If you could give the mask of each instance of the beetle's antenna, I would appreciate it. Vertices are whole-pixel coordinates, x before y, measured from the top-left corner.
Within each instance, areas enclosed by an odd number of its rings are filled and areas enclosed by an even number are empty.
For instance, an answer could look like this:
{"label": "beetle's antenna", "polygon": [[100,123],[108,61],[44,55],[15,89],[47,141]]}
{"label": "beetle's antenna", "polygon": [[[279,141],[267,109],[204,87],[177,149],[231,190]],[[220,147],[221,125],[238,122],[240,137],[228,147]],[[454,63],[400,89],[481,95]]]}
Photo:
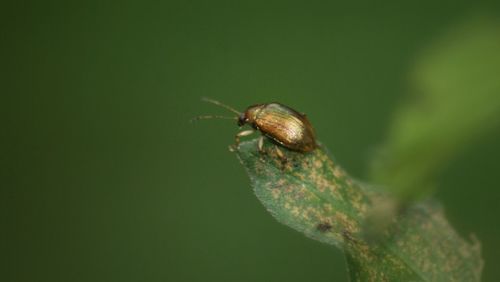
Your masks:
{"label": "beetle's antenna", "polygon": [[200,116],[197,116],[191,119],[190,122],[192,122],[204,119],[227,119],[236,120],[239,118],[237,117],[230,117],[215,115],[204,115]]}
{"label": "beetle's antenna", "polygon": [[238,115],[242,114],[238,111],[229,106],[222,103],[216,100],[211,99],[209,98],[203,97],[202,100],[203,101],[214,104],[218,106],[222,107],[235,113]]}

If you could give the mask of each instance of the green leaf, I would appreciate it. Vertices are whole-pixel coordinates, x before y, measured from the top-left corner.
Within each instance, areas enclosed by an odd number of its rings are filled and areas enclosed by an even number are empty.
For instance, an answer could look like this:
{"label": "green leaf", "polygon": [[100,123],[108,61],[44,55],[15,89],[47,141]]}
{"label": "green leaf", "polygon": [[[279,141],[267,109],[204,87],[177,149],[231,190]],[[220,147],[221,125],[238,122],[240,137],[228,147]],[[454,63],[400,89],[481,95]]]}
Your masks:
{"label": "green leaf", "polygon": [[410,76],[413,88],[411,99],[397,111],[389,130],[386,142],[382,147],[380,156],[374,160],[371,176],[373,182],[386,186],[401,197],[410,199],[422,195],[432,186],[436,174],[442,170],[462,151],[489,132],[500,128],[500,23],[486,19],[476,19],[460,26],[454,27],[452,31],[430,46],[416,60],[415,67]]}
{"label": "green leaf", "polygon": [[336,163],[326,154],[324,148],[319,148],[309,153],[292,152],[281,147],[285,157],[281,159],[276,152],[276,145],[267,140],[264,144],[264,151],[260,152],[257,148],[257,140],[241,143],[236,150],[237,156],[248,173],[256,195],[271,214],[280,222],[287,225],[313,239],[336,246],[345,252],[352,281],[479,281],[483,263],[480,254],[480,245],[475,239],[470,243],[461,238],[447,222],[438,204],[429,201],[408,207],[394,218],[376,241],[369,241],[364,233],[364,226],[371,213],[378,208],[392,202],[388,196],[375,188],[355,181]]}

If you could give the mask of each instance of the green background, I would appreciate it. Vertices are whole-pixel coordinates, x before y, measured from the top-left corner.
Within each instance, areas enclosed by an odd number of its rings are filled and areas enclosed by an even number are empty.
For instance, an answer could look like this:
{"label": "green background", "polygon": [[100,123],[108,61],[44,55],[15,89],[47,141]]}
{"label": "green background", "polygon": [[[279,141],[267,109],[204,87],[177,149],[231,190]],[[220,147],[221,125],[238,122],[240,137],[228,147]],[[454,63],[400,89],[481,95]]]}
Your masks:
{"label": "green background", "polygon": [[[345,263],[341,251],[309,239],[276,222],[266,211],[253,194],[244,170],[227,148],[238,129],[233,121],[218,120],[189,123],[189,119],[200,114],[226,114],[224,110],[199,101],[202,96],[212,97],[240,109],[254,103],[279,101],[308,114],[320,139],[351,174],[360,179],[366,178],[368,162],[384,138],[394,111],[409,92],[409,73],[420,51],[458,24],[477,15],[500,16],[500,4],[471,1],[420,1],[412,3],[366,1],[356,3],[326,2],[210,1],[116,2],[20,2],[1,5],[2,84],[0,88],[2,230],[0,280],[5,281],[347,281]],[[499,281],[500,268],[496,267],[500,253],[500,191],[498,183],[499,132],[487,135],[457,158],[439,177],[440,190],[435,194],[444,204],[450,221],[464,237],[473,232],[482,242],[485,261],[484,281]]]}

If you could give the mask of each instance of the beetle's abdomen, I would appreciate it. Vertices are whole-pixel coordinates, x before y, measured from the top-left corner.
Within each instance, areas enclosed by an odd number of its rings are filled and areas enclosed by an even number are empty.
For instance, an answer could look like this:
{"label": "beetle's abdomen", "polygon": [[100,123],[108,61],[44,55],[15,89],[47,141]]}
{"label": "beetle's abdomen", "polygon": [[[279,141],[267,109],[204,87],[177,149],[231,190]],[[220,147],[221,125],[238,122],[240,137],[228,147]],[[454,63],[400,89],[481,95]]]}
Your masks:
{"label": "beetle's abdomen", "polygon": [[290,149],[305,152],[312,151],[316,146],[314,131],[306,116],[299,113],[288,107],[278,103],[271,103],[263,106],[256,114],[254,124],[260,131],[280,144]]}

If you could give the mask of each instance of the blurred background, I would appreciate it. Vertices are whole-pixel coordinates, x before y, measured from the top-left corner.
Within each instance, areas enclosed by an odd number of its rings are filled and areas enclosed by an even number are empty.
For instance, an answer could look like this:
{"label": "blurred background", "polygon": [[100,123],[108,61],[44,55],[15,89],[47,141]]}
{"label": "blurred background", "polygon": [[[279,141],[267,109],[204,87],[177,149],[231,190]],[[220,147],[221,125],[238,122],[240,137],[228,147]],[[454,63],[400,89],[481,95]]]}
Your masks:
{"label": "blurred background", "polygon": [[[426,0],[413,3],[363,1],[358,3],[270,1],[122,1],[115,3],[96,1],[73,2],[20,1],[0,4],[2,71],[0,91],[2,229],[0,280],[7,281],[347,281],[347,271],[341,251],[311,240],[275,221],[253,195],[246,173],[228,147],[238,129],[234,121],[214,120],[189,123],[191,117],[201,114],[230,114],[199,99],[205,95],[241,109],[255,103],[279,101],[308,114],[320,140],[353,177],[367,179],[369,162],[385,139],[396,111],[413,91],[412,74],[423,54],[449,33],[460,33],[459,27],[473,19],[500,19],[500,1],[453,1],[448,3]],[[491,130],[459,153],[437,177],[436,197],[443,202],[449,220],[465,238],[474,233],[481,240],[485,262],[483,281],[499,281],[500,269],[496,266],[500,251],[498,163],[500,156],[500,130]]]}

